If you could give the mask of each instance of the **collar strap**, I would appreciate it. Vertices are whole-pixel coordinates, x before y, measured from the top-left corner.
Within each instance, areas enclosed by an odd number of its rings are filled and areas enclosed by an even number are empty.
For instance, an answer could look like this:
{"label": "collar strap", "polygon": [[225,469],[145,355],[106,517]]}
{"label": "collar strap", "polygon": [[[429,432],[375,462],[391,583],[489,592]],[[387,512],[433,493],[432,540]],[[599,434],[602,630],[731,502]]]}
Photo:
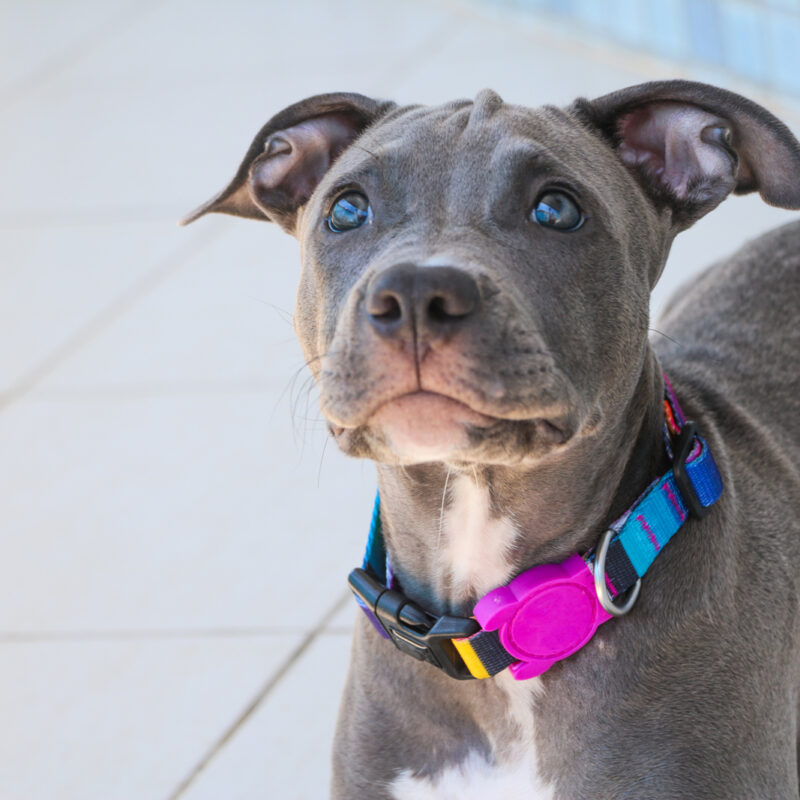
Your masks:
{"label": "collar strap", "polygon": [[722,480],[707,443],[697,433],[695,423],[686,420],[672,388],[665,375],[665,446],[673,467],[651,483],[637,501],[602,534],[599,547],[582,556],[575,554],[560,564],[537,565],[484,596],[474,608],[474,617],[438,616],[425,611],[393,586],[391,568],[383,539],[379,495],[376,499],[363,567],[352,570],[348,580],[358,602],[379,633],[408,655],[434,665],[456,679],[489,678],[508,667],[517,680],[532,678],[583,647],[591,639],[600,624],[631,609],[642,578],[659,553],[690,516],[702,517],[722,493]]}

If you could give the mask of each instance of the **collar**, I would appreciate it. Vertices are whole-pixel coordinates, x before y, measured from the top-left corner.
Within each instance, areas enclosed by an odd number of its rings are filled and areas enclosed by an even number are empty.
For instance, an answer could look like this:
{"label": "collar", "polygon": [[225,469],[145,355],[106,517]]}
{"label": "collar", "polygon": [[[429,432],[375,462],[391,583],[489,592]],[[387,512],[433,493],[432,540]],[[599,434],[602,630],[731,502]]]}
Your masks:
{"label": "collar", "polygon": [[431,614],[414,603],[393,586],[391,569],[382,534],[380,498],[376,496],[363,567],[352,570],[348,580],[359,604],[380,635],[392,641],[398,649],[416,659],[428,662],[456,679],[489,678],[507,668],[518,681],[537,676],[587,645],[601,623],[630,612],[639,595],[641,580],[659,553],[690,516],[702,518],[722,494],[722,480],[707,443],[698,435],[696,425],[685,418],[669,380],[665,377],[664,445],[672,467],[649,485],[636,502],[602,533],[595,548],[583,556],[576,553],[561,563],[535,566],[482,597],[474,608],[473,617]]}

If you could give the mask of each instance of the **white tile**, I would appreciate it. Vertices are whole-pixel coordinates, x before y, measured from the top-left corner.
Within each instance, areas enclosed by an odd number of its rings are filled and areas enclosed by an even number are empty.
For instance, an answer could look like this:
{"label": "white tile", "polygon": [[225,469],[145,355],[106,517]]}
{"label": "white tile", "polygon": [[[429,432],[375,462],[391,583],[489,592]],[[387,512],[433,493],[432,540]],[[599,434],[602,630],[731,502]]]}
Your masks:
{"label": "white tile", "polygon": [[372,464],[344,458],[313,423],[292,422],[286,398],[277,409],[275,393],[207,393],[50,401],[31,396],[0,415],[0,506],[3,510],[3,557],[0,561],[0,631],[62,631],[242,627],[309,628],[344,588],[348,572],[361,561],[376,486]]}
{"label": "white tile", "polygon": [[[90,220],[114,211],[119,217],[158,213],[170,224],[221,186],[208,186],[209,180],[228,180],[260,123],[241,114],[242,98],[259,96],[257,83],[232,93],[230,84],[218,83],[213,91],[204,85],[165,82],[151,89],[131,85],[123,94],[119,87],[57,88],[49,84],[31,93],[11,109],[12,124],[0,128],[0,145],[5,153],[2,174],[5,189],[0,197],[0,221],[73,217]],[[229,141],[233,156],[223,146]],[[221,130],[221,140],[213,135]]]}
{"label": "white tile", "polygon": [[330,760],[334,729],[350,651],[349,637],[323,635],[276,688],[265,703],[198,777],[181,800],[251,800],[257,798],[280,798],[284,800],[318,800],[329,796]]}
{"label": "white tile", "polygon": [[0,728],[0,794],[8,800],[141,800],[166,798],[203,755],[238,718],[300,641],[299,634],[278,636],[108,641],[19,642],[0,644],[0,706],[4,722]]}
{"label": "white tile", "polygon": [[[297,242],[269,223],[237,219],[225,235],[194,254],[163,285],[146,296],[55,371],[41,384],[45,389],[108,388],[122,389],[152,386],[192,388],[220,384],[268,386],[282,391],[289,386],[300,387],[308,377],[291,322],[300,265]],[[171,241],[209,230],[217,220],[203,219],[193,226],[168,233]]]}
{"label": "white tile", "polygon": [[[391,67],[422,54],[418,50],[441,40],[442,30],[452,27],[459,14],[444,3],[408,2],[402,4],[364,0],[351,0],[346,4],[323,3],[318,0],[294,0],[290,3],[255,3],[244,0],[228,3],[223,19],[214,0],[172,0],[130,24],[59,77],[56,86],[157,88],[166,81],[186,85],[224,78],[230,84],[258,79],[264,89],[259,97],[269,96],[277,82],[298,86],[315,74],[317,85],[310,91],[324,91],[317,86],[333,78],[350,79],[360,84],[384,77]],[[148,58],[141,58],[145,47]],[[432,34],[439,40],[430,42]]]}
{"label": "white tile", "polygon": [[129,295],[139,286],[149,288],[148,277],[155,278],[180,265],[183,257],[216,232],[224,229],[224,223],[216,221],[205,230],[184,231],[181,237],[172,225],[154,223],[104,226],[100,225],[0,230],[0,394],[8,390],[57,352],[116,301]]}
{"label": "white tile", "polygon": [[138,11],[147,10],[148,3],[133,3],[120,0],[83,0],[79,3],[62,4],[38,0],[22,3],[4,3],[2,9],[3,21],[0,27],[0,98],[17,95],[14,90],[27,85],[36,78],[49,77],[49,69],[56,70],[70,64],[99,37],[125,25]]}

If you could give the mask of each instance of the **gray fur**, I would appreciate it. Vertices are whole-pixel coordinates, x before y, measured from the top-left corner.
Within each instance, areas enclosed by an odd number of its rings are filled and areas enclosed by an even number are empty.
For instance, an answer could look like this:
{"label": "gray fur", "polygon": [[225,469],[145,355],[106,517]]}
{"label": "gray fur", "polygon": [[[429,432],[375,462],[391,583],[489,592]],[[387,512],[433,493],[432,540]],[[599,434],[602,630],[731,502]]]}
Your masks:
{"label": "gray fur", "polygon": [[[516,571],[585,551],[666,465],[662,442],[662,367],[670,377],[685,410],[711,445],[724,480],[724,496],[703,521],[689,520],[647,573],[639,602],[630,615],[602,626],[588,647],[543,674],[544,692],[533,701],[539,771],[558,798],[704,799],[798,798],[797,734],[800,552],[800,327],[800,223],[791,224],[750,244],[732,258],[709,269],[671,304],[658,328],[670,337],[648,342],[648,295],[663,268],[673,236],[733,192],[759,191],[771,203],[800,208],[800,147],[786,128],[756,104],[711,86],[673,81],[644,85],[565,109],[508,107],[493,93],[433,108],[400,108],[351,95],[311,98],[281,114],[260,133],[232,184],[191,218],[211,210],[277,220],[302,242],[303,262],[295,323],[334,435],[345,453],[376,459],[388,547],[403,592],[428,608],[466,614],[477,597],[449,607],[448,570],[434,558],[447,475],[465,473],[491,488],[492,515],[512,517],[523,531],[512,554]],[[493,681],[458,682],[401,654],[360,621],[334,749],[334,798],[385,798],[388,785],[402,769],[425,777],[518,736],[505,695]],[[422,265],[435,257],[468,273],[480,288],[480,309],[447,335],[404,332],[389,340],[376,336],[362,310],[374,276],[400,263]],[[455,393],[466,404],[502,421],[471,431],[469,441],[443,463],[406,464],[369,420],[380,404],[414,388],[415,380],[431,391]],[[276,130],[292,143],[304,119],[324,135],[319,119],[333,110],[352,125],[347,147],[322,154],[332,162],[307,202],[281,201],[281,185],[253,189],[253,163]],[[680,156],[689,169],[706,171],[684,192],[655,171],[653,159],[623,161],[627,135],[634,141],[653,114],[684,110],[704,125]],[[588,216],[583,228],[567,234],[541,228],[527,217],[539,192],[554,181],[572,191]],[[333,235],[322,222],[340,189],[356,184],[368,194],[376,216],[371,226]],[[386,366],[403,363],[409,349],[443,358],[448,367],[429,371],[418,357],[416,378]],[[305,159],[298,160],[290,181],[302,182]]]}

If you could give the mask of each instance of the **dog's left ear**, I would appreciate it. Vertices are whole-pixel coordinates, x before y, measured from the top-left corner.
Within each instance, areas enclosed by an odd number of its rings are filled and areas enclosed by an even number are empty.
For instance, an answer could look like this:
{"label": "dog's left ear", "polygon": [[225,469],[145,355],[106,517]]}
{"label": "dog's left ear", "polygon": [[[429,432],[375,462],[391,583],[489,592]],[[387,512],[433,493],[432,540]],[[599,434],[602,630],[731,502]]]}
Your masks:
{"label": "dog's left ear", "polygon": [[185,225],[208,213],[214,212],[276,222],[289,233],[295,233],[297,212],[307,201],[331,164],[369,125],[393,107],[394,103],[382,102],[354,93],[333,93],[313,96],[288,107],[270,119],[260,130],[251,144],[233,179],[221,192],[181,220],[180,224]]}
{"label": "dog's left ear", "polygon": [[633,170],[657,206],[671,206],[676,227],[685,228],[718,205],[730,192],[740,194],[757,191],[767,203],[787,208],[800,208],[800,144],[784,124],[761,106],[738,95],[706,84],[676,80],[642,84],[609,94],[592,101],[578,100],[574,108],[610,140],[624,163]]}

